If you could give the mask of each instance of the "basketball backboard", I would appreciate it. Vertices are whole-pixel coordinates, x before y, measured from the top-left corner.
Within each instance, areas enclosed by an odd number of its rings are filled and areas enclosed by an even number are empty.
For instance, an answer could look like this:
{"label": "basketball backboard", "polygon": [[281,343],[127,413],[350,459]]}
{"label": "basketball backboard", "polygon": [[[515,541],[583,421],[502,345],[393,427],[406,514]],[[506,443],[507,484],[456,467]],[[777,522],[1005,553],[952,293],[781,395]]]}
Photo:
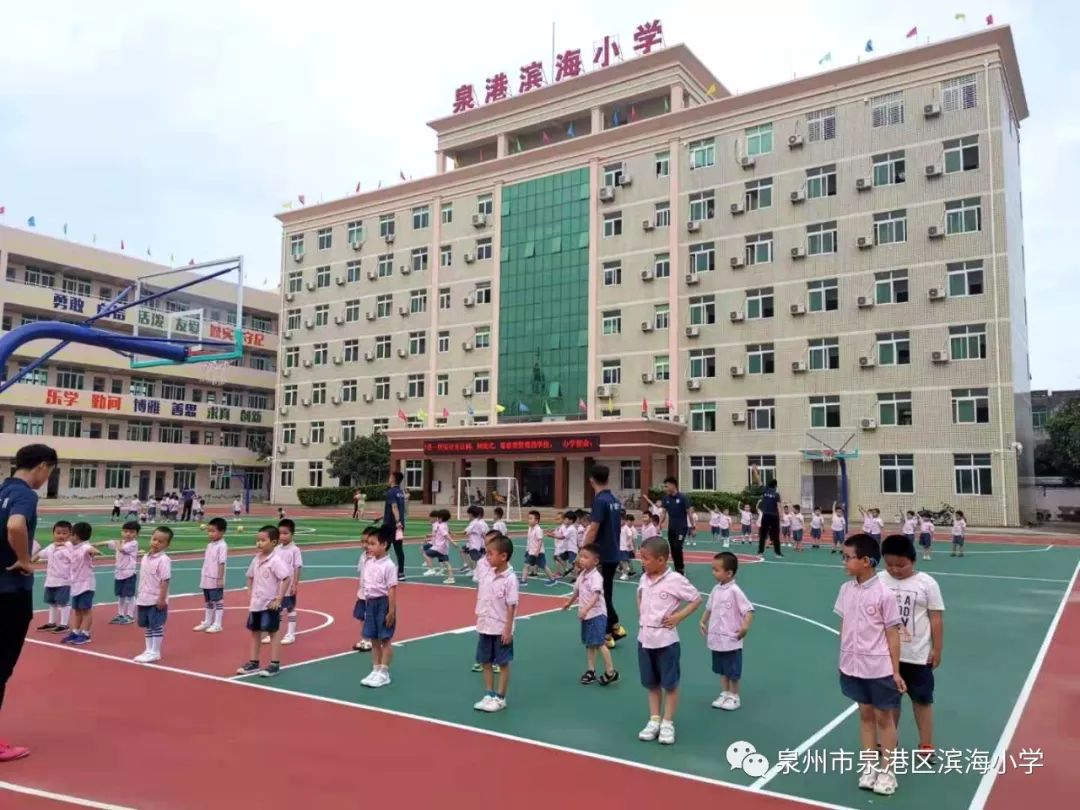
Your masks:
{"label": "basketball backboard", "polygon": [[813,428],[805,434],[801,449],[804,460],[830,462],[840,459],[851,459],[859,457],[858,438],[858,430],[851,428]]}

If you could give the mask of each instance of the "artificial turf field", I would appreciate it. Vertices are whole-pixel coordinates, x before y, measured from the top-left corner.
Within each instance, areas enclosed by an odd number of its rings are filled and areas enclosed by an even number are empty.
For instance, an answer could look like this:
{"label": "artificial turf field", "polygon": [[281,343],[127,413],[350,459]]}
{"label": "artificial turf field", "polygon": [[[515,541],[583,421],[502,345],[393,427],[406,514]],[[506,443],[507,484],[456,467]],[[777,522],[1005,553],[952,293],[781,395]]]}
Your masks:
{"label": "artificial turf field", "polygon": [[[644,692],[636,681],[634,582],[616,584],[615,603],[630,634],[613,652],[623,679],[607,688],[577,684],[585,663],[575,616],[559,610],[569,585],[547,588],[537,579],[523,589],[507,712],[486,716],[471,709],[483,691],[479,675],[469,671],[475,646],[472,582],[462,575],[453,586],[421,576],[419,547],[408,545],[408,581],[401,587],[392,685],[373,691],[358,684],[370,668],[366,654],[347,652],[359,633],[352,615],[359,524],[344,517],[297,517],[299,542],[309,542],[299,598],[301,636],[283,652],[284,671],[274,680],[232,677],[246,655],[244,572],[261,518],[243,518],[243,534],[230,533],[226,631],[215,637],[190,632],[201,616],[198,556],[182,554],[204,544],[197,526],[180,527],[173,545],[174,578],[161,665],[142,666],[129,662],[143,648],[138,628],[111,625],[111,568],[99,565],[94,641],[83,648],[60,647],[54,637],[32,633],[2,715],[4,735],[34,748],[33,756],[0,769],[0,807],[204,808],[234,806],[239,798],[266,806],[350,807],[374,801],[417,807],[472,803],[479,778],[487,795],[513,796],[515,806],[621,807],[646,795],[667,803],[737,802],[740,807],[1016,808],[1031,800],[1056,808],[1080,785],[1071,767],[1077,751],[1080,596],[1074,591],[1080,548],[1065,541],[969,542],[967,557],[952,559],[943,540],[933,560],[918,567],[938,577],[946,602],[944,659],[937,674],[936,743],[942,753],[933,773],[900,774],[900,790],[886,799],[855,788],[858,734],[854,708],[840,693],[836,674],[838,621],[831,609],[844,575],[838,557],[820,549],[759,561],[755,547],[735,546],[743,560],[737,579],[758,610],[745,650],[742,709],[726,713],[708,707],[720,690],[693,616],[682,627],[682,701],[672,748],[636,740],[647,715]],[[751,742],[772,767],[758,779],[730,767],[725,754],[735,741]],[[687,574],[704,594],[713,587],[708,562],[718,545],[705,539],[688,550]],[[114,537],[106,516],[93,514],[96,540]],[[269,756],[268,778],[252,778],[252,756]],[[913,748],[913,725],[906,705],[900,747]],[[45,513],[37,536],[45,543],[56,513]],[[77,754],[81,768],[56,765]],[[986,767],[1003,753],[1004,768]]]}

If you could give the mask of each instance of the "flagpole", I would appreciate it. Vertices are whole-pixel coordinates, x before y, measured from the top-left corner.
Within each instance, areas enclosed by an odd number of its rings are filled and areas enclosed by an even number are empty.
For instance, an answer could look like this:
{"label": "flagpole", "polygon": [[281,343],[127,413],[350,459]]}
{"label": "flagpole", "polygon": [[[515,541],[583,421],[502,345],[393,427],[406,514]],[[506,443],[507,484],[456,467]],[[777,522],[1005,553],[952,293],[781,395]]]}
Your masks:
{"label": "flagpole", "polygon": [[551,59],[550,68],[552,72],[551,76],[552,82],[554,82],[555,72],[555,52],[556,48],[555,41],[555,28],[556,24],[553,19],[552,26],[551,55]]}

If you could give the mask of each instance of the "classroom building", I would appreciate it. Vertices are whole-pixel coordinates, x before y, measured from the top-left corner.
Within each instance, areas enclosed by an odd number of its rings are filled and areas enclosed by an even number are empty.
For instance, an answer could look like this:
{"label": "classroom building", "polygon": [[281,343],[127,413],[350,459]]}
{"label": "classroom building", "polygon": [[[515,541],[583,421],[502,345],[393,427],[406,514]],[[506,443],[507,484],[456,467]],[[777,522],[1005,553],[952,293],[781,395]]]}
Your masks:
{"label": "classroom building", "polygon": [[562,53],[550,84],[523,68],[521,93],[497,100],[499,83],[458,88],[452,114],[429,122],[437,137],[435,171],[427,177],[281,213],[283,320],[273,478],[274,500],[295,502],[297,488],[330,484],[326,456],[335,444],[374,430],[388,431],[393,461],[426,499],[451,504],[459,476],[515,476],[537,503],[559,506],[589,503],[586,469],[596,460],[612,466],[614,489],[626,495],[675,473],[684,490],[741,490],[754,467],[778,479],[785,500],[829,508],[838,493],[837,464],[812,457],[826,445],[859,451],[849,462],[852,504],[880,507],[885,515],[948,501],[974,524],[1019,524],[1026,514],[1017,489],[1032,448],[1018,126],[1029,114],[1010,28],[992,28],[735,95],[685,46],[643,48],[641,55],[575,76]]}

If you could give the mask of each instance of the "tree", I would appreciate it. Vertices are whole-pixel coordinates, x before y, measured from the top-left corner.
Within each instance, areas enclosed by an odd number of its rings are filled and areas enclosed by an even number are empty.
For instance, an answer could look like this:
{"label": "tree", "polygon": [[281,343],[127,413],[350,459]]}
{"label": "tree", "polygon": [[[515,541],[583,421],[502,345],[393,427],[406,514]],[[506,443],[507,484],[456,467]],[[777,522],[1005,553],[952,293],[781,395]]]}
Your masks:
{"label": "tree", "polygon": [[263,462],[268,461],[272,458],[273,452],[272,444],[265,437],[257,437],[254,441],[250,449],[256,453],[258,462]]}
{"label": "tree", "polygon": [[388,476],[390,467],[390,447],[385,434],[377,432],[371,435],[357,438],[338,447],[326,457],[331,466],[328,471],[330,476],[339,479],[343,486],[358,486],[385,482]]}
{"label": "tree", "polygon": [[1035,463],[1044,475],[1059,475],[1071,481],[1080,480],[1080,400],[1072,400],[1053,412],[1047,420],[1045,428],[1048,435],[1048,441],[1036,450]]}

